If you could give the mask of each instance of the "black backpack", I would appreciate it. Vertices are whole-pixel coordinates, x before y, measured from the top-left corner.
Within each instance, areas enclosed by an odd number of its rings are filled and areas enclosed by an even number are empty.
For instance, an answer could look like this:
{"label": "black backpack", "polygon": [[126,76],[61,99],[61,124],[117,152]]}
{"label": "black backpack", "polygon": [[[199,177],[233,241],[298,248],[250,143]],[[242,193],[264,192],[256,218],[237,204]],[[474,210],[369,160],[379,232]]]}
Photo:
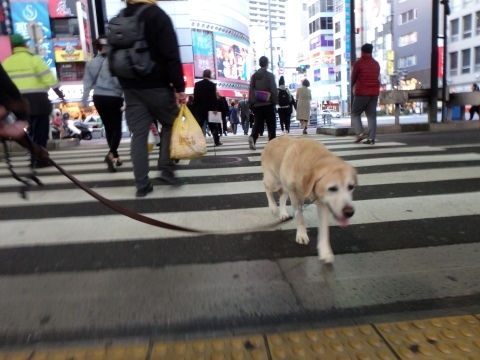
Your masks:
{"label": "black backpack", "polygon": [[152,61],[144,33],[144,21],[139,16],[151,5],[146,4],[139,7],[132,16],[124,16],[125,9],[121,10],[119,14],[110,20],[108,26],[109,30],[108,41],[110,48],[108,52],[109,64],[110,70],[113,75],[119,78],[132,79],[138,79],[151,73],[156,63]]}
{"label": "black backpack", "polygon": [[279,89],[278,98],[278,105],[282,107],[287,106],[289,106],[291,102],[291,98],[288,93],[286,89]]}

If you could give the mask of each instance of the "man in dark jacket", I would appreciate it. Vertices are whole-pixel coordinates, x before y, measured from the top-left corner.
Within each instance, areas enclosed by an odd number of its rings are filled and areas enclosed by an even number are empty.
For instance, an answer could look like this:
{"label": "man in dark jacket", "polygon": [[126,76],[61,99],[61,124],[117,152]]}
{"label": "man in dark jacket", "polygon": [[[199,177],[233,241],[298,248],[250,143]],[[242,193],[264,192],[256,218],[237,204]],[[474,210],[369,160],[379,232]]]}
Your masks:
{"label": "man in dark jacket", "polygon": [[372,56],[373,45],[367,43],[362,46],[361,51],[361,58],[354,64],[351,75],[351,85],[353,88],[354,96],[351,113],[351,120],[357,136],[354,142],[358,143],[367,137],[363,130],[361,119],[361,115],[364,110],[368,121],[368,138],[364,143],[374,145],[377,125],[376,110],[380,88],[379,76],[380,70],[380,65]]}
{"label": "man in dark jacket", "polygon": [[249,114],[250,116],[249,102],[247,98],[246,100],[246,94],[242,94],[242,99],[239,103],[238,105],[238,109],[240,113],[240,117],[242,126],[244,133],[244,135],[248,135],[249,125]]}
{"label": "man in dark jacket", "polygon": [[152,4],[152,6],[140,15],[145,23],[144,33],[152,59],[156,64],[151,73],[139,79],[118,78],[124,91],[126,106],[126,116],[128,127],[132,133],[131,152],[136,188],[136,197],[143,197],[154,190],[149,179],[148,146],[148,137],[151,125],[156,119],[162,124],[160,148],[160,153],[157,166],[161,173],[160,179],[169,184],[175,186],[182,185],[182,181],[174,176],[174,162],[170,157],[170,142],[173,124],[179,112],[178,105],[184,104],[186,100],[183,73],[178,43],[172,22],[168,15],[152,0],[127,0],[127,6],[125,10],[125,16],[130,16],[145,4]]}
{"label": "man in dark jacket", "polygon": [[211,70],[207,69],[203,73],[203,79],[195,83],[194,88],[194,114],[201,128],[204,129],[206,121],[213,136],[215,145],[219,146],[223,144],[219,140],[219,130],[220,124],[208,122],[208,112],[213,111],[216,113],[218,109],[218,103],[216,95],[216,84],[211,81]]}
{"label": "man in dark jacket", "polygon": [[249,138],[249,146],[251,150],[256,150],[255,144],[261,131],[261,127],[266,123],[268,132],[269,140],[270,140],[276,137],[276,123],[275,106],[277,103],[278,95],[274,75],[267,71],[269,61],[267,57],[263,56],[259,58],[259,64],[261,68],[254,73],[251,78],[249,92],[249,100],[254,113],[255,119],[252,132]]}

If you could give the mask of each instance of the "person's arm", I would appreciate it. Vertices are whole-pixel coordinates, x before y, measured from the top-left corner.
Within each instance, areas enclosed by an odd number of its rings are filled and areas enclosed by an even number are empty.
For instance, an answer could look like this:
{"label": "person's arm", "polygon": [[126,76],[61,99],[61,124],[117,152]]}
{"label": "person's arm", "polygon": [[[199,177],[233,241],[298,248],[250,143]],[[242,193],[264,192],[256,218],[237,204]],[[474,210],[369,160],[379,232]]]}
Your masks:
{"label": "person's arm", "polygon": [[92,62],[88,62],[85,67],[83,82],[83,88],[82,105],[87,108],[88,102],[88,98],[91,91],[94,85],[93,83],[93,79],[91,75],[90,69],[92,65]]}
{"label": "person's arm", "polygon": [[38,78],[47,88],[51,87],[58,97],[64,100],[64,96],[63,92],[59,89],[60,85],[58,81],[48,66],[43,60],[40,56],[34,55],[33,58],[33,64],[35,72]]}

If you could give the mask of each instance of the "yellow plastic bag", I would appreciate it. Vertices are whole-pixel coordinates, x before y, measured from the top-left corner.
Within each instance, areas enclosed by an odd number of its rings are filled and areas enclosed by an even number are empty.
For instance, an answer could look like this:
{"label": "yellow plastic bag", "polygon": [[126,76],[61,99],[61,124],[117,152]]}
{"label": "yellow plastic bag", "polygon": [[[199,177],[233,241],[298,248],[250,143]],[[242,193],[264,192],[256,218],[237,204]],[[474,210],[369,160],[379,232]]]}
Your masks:
{"label": "yellow plastic bag", "polygon": [[189,159],[199,157],[204,155],[207,153],[206,140],[201,128],[195,118],[190,111],[185,105],[181,105],[179,114],[175,120],[173,126],[170,147],[170,157],[174,159]]}

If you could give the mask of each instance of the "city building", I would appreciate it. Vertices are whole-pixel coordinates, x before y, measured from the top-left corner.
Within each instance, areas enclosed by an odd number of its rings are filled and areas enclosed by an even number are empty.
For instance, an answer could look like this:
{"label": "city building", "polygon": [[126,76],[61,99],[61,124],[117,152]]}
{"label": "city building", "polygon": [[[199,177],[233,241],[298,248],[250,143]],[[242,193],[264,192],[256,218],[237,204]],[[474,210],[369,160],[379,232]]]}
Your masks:
{"label": "city building", "polygon": [[451,13],[448,17],[447,42],[447,84],[451,92],[466,92],[471,91],[471,83],[480,83],[480,0],[450,0],[450,7]]}

